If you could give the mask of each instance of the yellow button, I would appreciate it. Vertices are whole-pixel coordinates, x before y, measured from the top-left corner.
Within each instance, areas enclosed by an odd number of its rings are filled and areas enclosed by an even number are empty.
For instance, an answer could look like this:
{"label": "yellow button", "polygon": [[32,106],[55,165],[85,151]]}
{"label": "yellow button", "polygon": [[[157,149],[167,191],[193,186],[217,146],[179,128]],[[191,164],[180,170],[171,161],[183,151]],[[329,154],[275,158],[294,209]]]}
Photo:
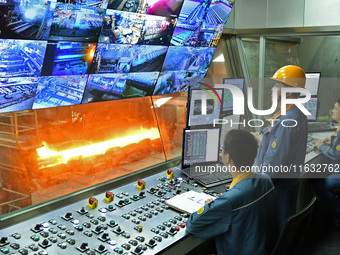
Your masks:
{"label": "yellow button", "polygon": [[271,146],[273,149],[276,148],[277,144],[275,140],[271,145]]}

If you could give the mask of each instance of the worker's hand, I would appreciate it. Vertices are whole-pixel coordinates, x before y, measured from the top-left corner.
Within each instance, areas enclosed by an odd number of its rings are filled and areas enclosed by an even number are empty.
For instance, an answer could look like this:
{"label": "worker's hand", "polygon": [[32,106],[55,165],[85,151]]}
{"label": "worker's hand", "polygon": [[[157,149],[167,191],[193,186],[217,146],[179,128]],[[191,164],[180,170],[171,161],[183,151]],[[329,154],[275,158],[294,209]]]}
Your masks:
{"label": "worker's hand", "polygon": [[204,205],[206,205],[212,202],[214,200],[210,198],[211,199],[206,200],[204,203]]}
{"label": "worker's hand", "polygon": [[331,139],[327,138],[325,140],[324,138],[324,142],[323,140],[324,144],[326,144],[328,146],[332,145],[331,144]]}
{"label": "worker's hand", "polygon": [[315,144],[315,148],[316,146],[318,150],[320,146],[324,144],[324,142],[320,140],[317,140]]}

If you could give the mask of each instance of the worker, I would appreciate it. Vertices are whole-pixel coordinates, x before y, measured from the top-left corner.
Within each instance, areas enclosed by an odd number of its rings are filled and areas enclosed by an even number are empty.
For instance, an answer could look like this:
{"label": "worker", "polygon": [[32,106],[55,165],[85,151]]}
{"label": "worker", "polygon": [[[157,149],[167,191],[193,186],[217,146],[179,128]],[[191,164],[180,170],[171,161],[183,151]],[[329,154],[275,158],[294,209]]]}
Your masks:
{"label": "worker", "polygon": [[[285,115],[281,115],[281,110],[276,113],[271,120],[268,126],[262,130],[263,137],[260,146],[257,159],[257,164],[262,170],[267,172],[272,178],[277,193],[279,205],[279,213],[280,229],[282,229],[287,218],[296,212],[297,195],[299,184],[299,171],[284,172],[282,169],[297,169],[304,164],[307,143],[308,129],[307,117],[299,108],[294,105],[287,105]],[[277,70],[271,79],[275,80],[275,85],[272,90],[274,94],[277,87],[277,96],[278,106],[281,102],[281,89],[287,87],[304,88],[305,84],[305,73],[300,67],[293,65],[288,65]],[[285,98],[289,99],[298,98],[301,93],[287,93]],[[278,171],[270,171],[277,167]]]}
{"label": "worker", "polygon": [[[337,225],[340,225],[340,199],[335,200],[335,197],[332,191],[336,188],[340,188],[340,127],[331,137],[330,139],[328,138],[323,141],[318,139],[314,145],[319,149],[320,152],[330,159],[330,164],[328,168],[330,175],[325,178],[313,180],[312,182],[315,191],[322,201],[324,201]],[[335,102],[332,114],[332,118],[340,124],[340,98]]]}
{"label": "worker", "polygon": [[256,140],[253,135],[244,130],[231,130],[226,135],[224,141],[224,148],[221,155],[223,163],[229,168],[233,178],[229,190],[214,200],[207,200],[202,208],[192,214],[188,219],[186,223],[187,232],[201,238],[209,238],[214,237],[216,249],[218,255],[232,254],[242,254],[263,255],[270,254],[278,238],[278,223],[277,200],[273,184],[269,176],[258,173],[254,173],[251,169],[256,157],[258,145]]}

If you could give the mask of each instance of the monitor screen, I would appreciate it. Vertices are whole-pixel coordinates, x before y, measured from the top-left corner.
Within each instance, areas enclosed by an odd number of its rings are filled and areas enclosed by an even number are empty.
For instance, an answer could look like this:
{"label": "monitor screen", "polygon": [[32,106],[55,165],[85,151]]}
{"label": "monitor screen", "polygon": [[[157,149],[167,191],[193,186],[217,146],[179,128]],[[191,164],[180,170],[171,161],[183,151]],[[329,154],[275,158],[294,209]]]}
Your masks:
{"label": "monitor screen", "polygon": [[313,73],[305,73],[306,77],[306,79],[305,88],[310,91],[312,97],[313,96],[317,96],[318,92],[318,91],[320,80],[321,73],[320,72],[317,72]]}
{"label": "monitor screen", "polygon": [[201,47],[197,48],[191,47],[178,47],[170,46],[166,56],[164,62],[162,69],[162,72],[171,71],[187,70],[192,71],[207,71],[212,59],[216,48],[209,48]]}
{"label": "monitor screen", "polygon": [[19,40],[0,39],[0,77],[36,77],[40,76],[47,44],[45,41]]}
{"label": "monitor screen", "polygon": [[34,100],[33,109],[45,108],[52,107],[69,105],[80,104],[82,99],[87,79],[87,74],[82,76],[50,76],[40,77],[39,79],[37,91]]}
{"label": "monitor screen", "polygon": [[239,129],[240,125],[241,115],[231,115],[223,117],[221,122],[224,123],[221,125],[221,129],[220,146],[220,151],[222,151],[222,145],[224,144],[224,140],[226,133],[228,133],[230,130]]}
{"label": "monitor screen", "polygon": [[92,62],[96,47],[95,43],[67,42],[49,42],[47,46],[45,58],[41,74],[43,76],[49,76],[72,75],[83,75],[88,74]]}
{"label": "monitor screen", "polygon": [[38,84],[38,77],[18,77],[16,78],[0,78],[0,112],[8,112],[24,110],[32,108],[34,97],[35,96]]}
{"label": "monitor screen", "polygon": [[127,45],[105,44],[99,43],[96,50],[93,63],[91,69],[91,73],[95,74],[108,73],[120,73],[143,72],[159,72],[165,57],[168,47],[164,46],[156,46],[134,45]]}
{"label": "monitor screen", "polygon": [[169,46],[176,20],[165,17],[146,15],[135,13],[111,10],[107,10],[106,14],[104,17],[104,21],[101,33],[99,38],[99,42],[104,43],[128,44],[161,45]]}
{"label": "monitor screen", "polygon": [[153,73],[139,73],[117,74],[91,74],[88,79],[87,84],[82,103],[86,103],[104,101],[121,99],[126,98],[139,97],[152,95],[154,89],[154,85],[157,79],[159,73],[155,72]]}
{"label": "monitor screen", "polygon": [[107,8],[108,2],[110,0],[57,0],[57,2],[60,2],[66,4],[70,4],[86,6],[92,7],[103,8]]}
{"label": "monitor screen", "polygon": [[181,9],[184,0],[137,0],[133,1],[113,0],[109,0],[108,9],[112,9],[122,11],[138,13],[152,15],[167,17],[173,18],[177,18]]}
{"label": "monitor screen", "polygon": [[308,102],[304,103],[303,102],[303,106],[313,115],[308,115],[307,117],[308,121],[315,121],[317,120],[318,104],[318,99],[316,98],[311,98]]}
{"label": "monitor screen", "polygon": [[[220,119],[221,111],[221,106],[218,98],[216,94],[211,90],[191,89],[189,95],[189,107],[188,126],[213,125],[215,119]],[[223,89],[216,89],[217,94],[221,99],[223,95]],[[205,109],[204,107],[205,104]]]}
{"label": "monitor screen", "polygon": [[226,23],[232,8],[232,4],[228,1],[219,0],[215,1],[197,0],[185,0],[171,41],[171,45],[178,46],[207,47],[216,47],[219,39],[222,34],[225,23]]}
{"label": "monitor screen", "polygon": [[55,9],[55,1],[39,0],[24,1],[10,0],[2,0],[0,3],[1,6],[0,11],[0,38],[23,39],[32,39],[47,40],[49,35],[52,21],[53,14]]}
{"label": "monitor screen", "polygon": [[[233,96],[229,89],[224,89],[223,104],[223,112],[227,114],[227,115],[232,114],[233,106]],[[223,83],[226,84],[233,85],[237,87],[243,91],[244,87],[244,78],[227,78],[223,80]]]}
{"label": "monitor screen", "polygon": [[61,41],[66,41],[89,42],[97,42],[103,23],[103,18],[105,13],[105,9],[87,6],[59,3],[57,3],[54,14],[49,36],[48,40]]}
{"label": "monitor screen", "polygon": [[183,137],[184,139],[183,146],[183,150],[182,163],[183,167],[189,167],[194,164],[206,163],[213,162],[218,162],[219,151],[220,129],[218,128],[204,128],[200,129],[185,129]]}

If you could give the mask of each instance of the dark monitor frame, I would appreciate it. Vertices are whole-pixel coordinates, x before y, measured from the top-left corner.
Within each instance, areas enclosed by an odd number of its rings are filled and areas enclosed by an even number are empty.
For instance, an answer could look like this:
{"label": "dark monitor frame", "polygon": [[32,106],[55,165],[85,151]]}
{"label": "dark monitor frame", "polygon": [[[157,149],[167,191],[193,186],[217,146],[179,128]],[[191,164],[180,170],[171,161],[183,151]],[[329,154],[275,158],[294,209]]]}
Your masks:
{"label": "dark monitor frame", "polygon": [[[190,108],[192,96],[193,91],[201,91],[201,89],[197,88],[190,88],[188,92],[187,109],[187,116],[186,125],[187,127],[196,128],[202,127],[203,128],[209,126],[213,126],[213,123],[209,124],[195,125],[189,126],[190,110],[192,109]],[[221,91],[222,93],[222,95],[221,99],[223,99],[224,93],[224,89],[216,89],[216,91]],[[222,116],[222,110],[223,104],[220,108],[219,114],[219,118],[223,117]],[[208,89],[206,90],[211,90],[209,89]],[[217,103],[219,103],[218,101]]]}
{"label": "dark monitor frame", "polygon": [[308,74],[319,74],[319,79],[317,91],[317,95],[311,95],[312,98],[318,97],[319,92],[320,88],[321,73],[322,72],[305,72],[306,76]]}
{"label": "dark monitor frame", "polygon": [[[205,165],[210,165],[214,163],[219,163],[220,161],[220,155],[219,157],[220,151],[220,145],[221,129],[220,127],[204,126],[200,126],[202,127],[187,128],[189,127],[184,128],[183,131],[182,155],[181,164],[181,169],[187,169],[192,167],[196,165],[204,166]],[[219,133],[217,150],[217,157],[216,161],[203,162],[189,165],[185,165],[184,162],[185,144],[185,132],[188,130],[201,130],[203,129],[218,129]]]}
{"label": "dark monitor frame", "polygon": [[[231,80],[237,80],[235,79],[243,80],[243,87],[242,91],[244,92],[245,84],[245,78],[243,77],[236,77],[234,78],[223,78],[223,84],[226,84],[226,81]],[[222,103],[222,117],[224,117],[228,116],[233,115],[233,110],[228,110],[224,111],[223,108],[223,101]],[[225,89],[223,89],[223,96],[224,98]]]}
{"label": "dark monitor frame", "polygon": [[308,122],[317,122],[318,115],[320,102],[319,103],[319,98],[317,97],[313,97],[309,100],[317,100],[317,105],[315,119],[308,119],[308,115],[307,117],[306,115]]}

